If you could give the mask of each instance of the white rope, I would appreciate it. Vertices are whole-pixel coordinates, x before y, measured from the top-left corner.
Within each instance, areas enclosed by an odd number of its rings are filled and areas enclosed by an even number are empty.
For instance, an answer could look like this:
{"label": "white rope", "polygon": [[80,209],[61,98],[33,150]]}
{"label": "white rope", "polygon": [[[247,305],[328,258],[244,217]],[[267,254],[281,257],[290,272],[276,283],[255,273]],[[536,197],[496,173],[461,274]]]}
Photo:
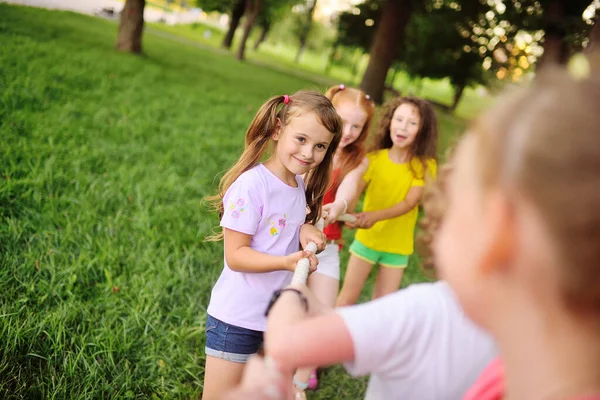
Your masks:
{"label": "white rope", "polygon": [[[310,267],[310,263],[308,258],[303,258],[297,262],[296,268],[292,279],[292,283],[306,284]],[[350,214],[343,214],[337,218],[338,221],[351,222],[356,221],[356,217]],[[316,253],[317,249],[317,245],[313,242],[309,242],[305,249],[307,251],[311,252]],[[320,219],[315,225],[318,229],[322,231],[324,226],[323,219]]]}

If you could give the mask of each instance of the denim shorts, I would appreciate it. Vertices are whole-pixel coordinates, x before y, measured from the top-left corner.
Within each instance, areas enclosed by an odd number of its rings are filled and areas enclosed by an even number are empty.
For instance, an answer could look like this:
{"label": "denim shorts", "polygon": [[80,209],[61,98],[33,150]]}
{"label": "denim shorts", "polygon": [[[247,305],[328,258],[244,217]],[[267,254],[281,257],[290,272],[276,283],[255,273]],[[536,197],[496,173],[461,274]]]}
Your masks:
{"label": "denim shorts", "polygon": [[263,342],[263,332],[248,329],[229,324],[215,318],[207,314],[206,327],[206,344],[205,351],[206,355],[221,359],[238,363],[246,363],[250,356],[257,353],[262,346]]}

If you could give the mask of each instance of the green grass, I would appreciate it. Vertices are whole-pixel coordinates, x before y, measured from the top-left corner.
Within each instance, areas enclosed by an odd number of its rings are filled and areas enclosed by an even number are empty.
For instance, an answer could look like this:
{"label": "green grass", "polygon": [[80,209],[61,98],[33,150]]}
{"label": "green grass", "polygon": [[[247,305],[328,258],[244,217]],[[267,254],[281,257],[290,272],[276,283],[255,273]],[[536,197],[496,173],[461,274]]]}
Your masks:
{"label": "green grass", "polygon": [[[237,62],[233,57],[146,33],[143,57],[114,52],[115,23],[76,14],[0,4],[0,344],[0,398],[7,399],[160,399],[195,399],[202,391],[205,310],[212,286],[222,269],[222,245],[202,242],[218,220],[201,205],[201,198],[215,190],[217,178],[239,155],[245,130],[259,106],[269,96],[305,88],[325,89],[322,85],[265,66]],[[326,371],[322,389],[312,399],[361,398],[367,381],[350,379],[339,366]],[[441,115],[444,143],[463,129],[463,120]],[[424,279],[413,264],[403,284]],[[367,299],[372,289],[372,278],[362,299]]]}

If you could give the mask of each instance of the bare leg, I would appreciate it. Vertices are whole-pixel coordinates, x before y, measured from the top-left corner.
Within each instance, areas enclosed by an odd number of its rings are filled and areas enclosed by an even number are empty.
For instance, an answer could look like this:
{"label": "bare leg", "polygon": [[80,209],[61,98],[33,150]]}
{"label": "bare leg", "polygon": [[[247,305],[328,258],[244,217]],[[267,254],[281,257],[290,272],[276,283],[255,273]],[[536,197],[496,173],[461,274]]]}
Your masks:
{"label": "bare leg", "polygon": [[206,360],[203,391],[202,400],[217,400],[222,398],[224,394],[240,384],[245,364],[228,361],[210,356],[206,356]]}
{"label": "bare leg", "polygon": [[317,299],[323,304],[332,308],[335,306],[337,296],[339,287],[339,280],[333,278],[319,273],[313,273],[308,279],[308,286]]}
{"label": "bare leg", "polygon": [[405,268],[396,268],[390,267],[380,266],[377,274],[375,288],[374,287],[373,299],[379,298],[394,292],[398,290],[400,286]]}
{"label": "bare leg", "polygon": [[[336,301],[339,285],[339,280],[333,278],[316,272],[311,275],[308,280],[308,287],[320,302],[329,307],[334,308]],[[295,375],[295,379],[300,382],[304,383],[308,382],[311,374],[317,367],[312,367],[310,368],[303,368],[298,370]]]}
{"label": "bare leg", "polygon": [[339,295],[336,306],[345,306],[355,304],[359,296],[372,268],[372,264],[351,254],[349,261],[348,266],[340,294]]}

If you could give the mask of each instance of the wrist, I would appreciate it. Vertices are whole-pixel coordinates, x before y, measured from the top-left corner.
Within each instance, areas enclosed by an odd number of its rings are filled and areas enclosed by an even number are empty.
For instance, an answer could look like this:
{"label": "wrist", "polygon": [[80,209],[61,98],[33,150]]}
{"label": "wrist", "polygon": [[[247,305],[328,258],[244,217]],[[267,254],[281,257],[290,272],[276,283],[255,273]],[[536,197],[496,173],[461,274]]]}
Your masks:
{"label": "wrist", "polygon": [[291,272],[295,272],[295,264],[290,254],[287,256],[281,256],[281,260],[280,263],[281,269],[287,271]]}
{"label": "wrist", "polygon": [[337,203],[338,207],[340,207],[340,211],[339,215],[342,215],[346,213],[348,208],[348,202],[344,199],[336,199],[334,203]]}
{"label": "wrist", "polygon": [[374,222],[375,223],[380,221],[383,219],[384,219],[380,211],[372,211],[371,213],[370,211],[371,218]]}
{"label": "wrist", "polygon": [[287,288],[281,289],[274,292],[268,305],[265,311],[265,316],[268,316],[271,309],[282,295],[290,296],[291,297],[292,295],[298,298],[302,307],[307,314],[309,310],[309,306],[307,297],[300,290],[293,288],[289,287]]}

